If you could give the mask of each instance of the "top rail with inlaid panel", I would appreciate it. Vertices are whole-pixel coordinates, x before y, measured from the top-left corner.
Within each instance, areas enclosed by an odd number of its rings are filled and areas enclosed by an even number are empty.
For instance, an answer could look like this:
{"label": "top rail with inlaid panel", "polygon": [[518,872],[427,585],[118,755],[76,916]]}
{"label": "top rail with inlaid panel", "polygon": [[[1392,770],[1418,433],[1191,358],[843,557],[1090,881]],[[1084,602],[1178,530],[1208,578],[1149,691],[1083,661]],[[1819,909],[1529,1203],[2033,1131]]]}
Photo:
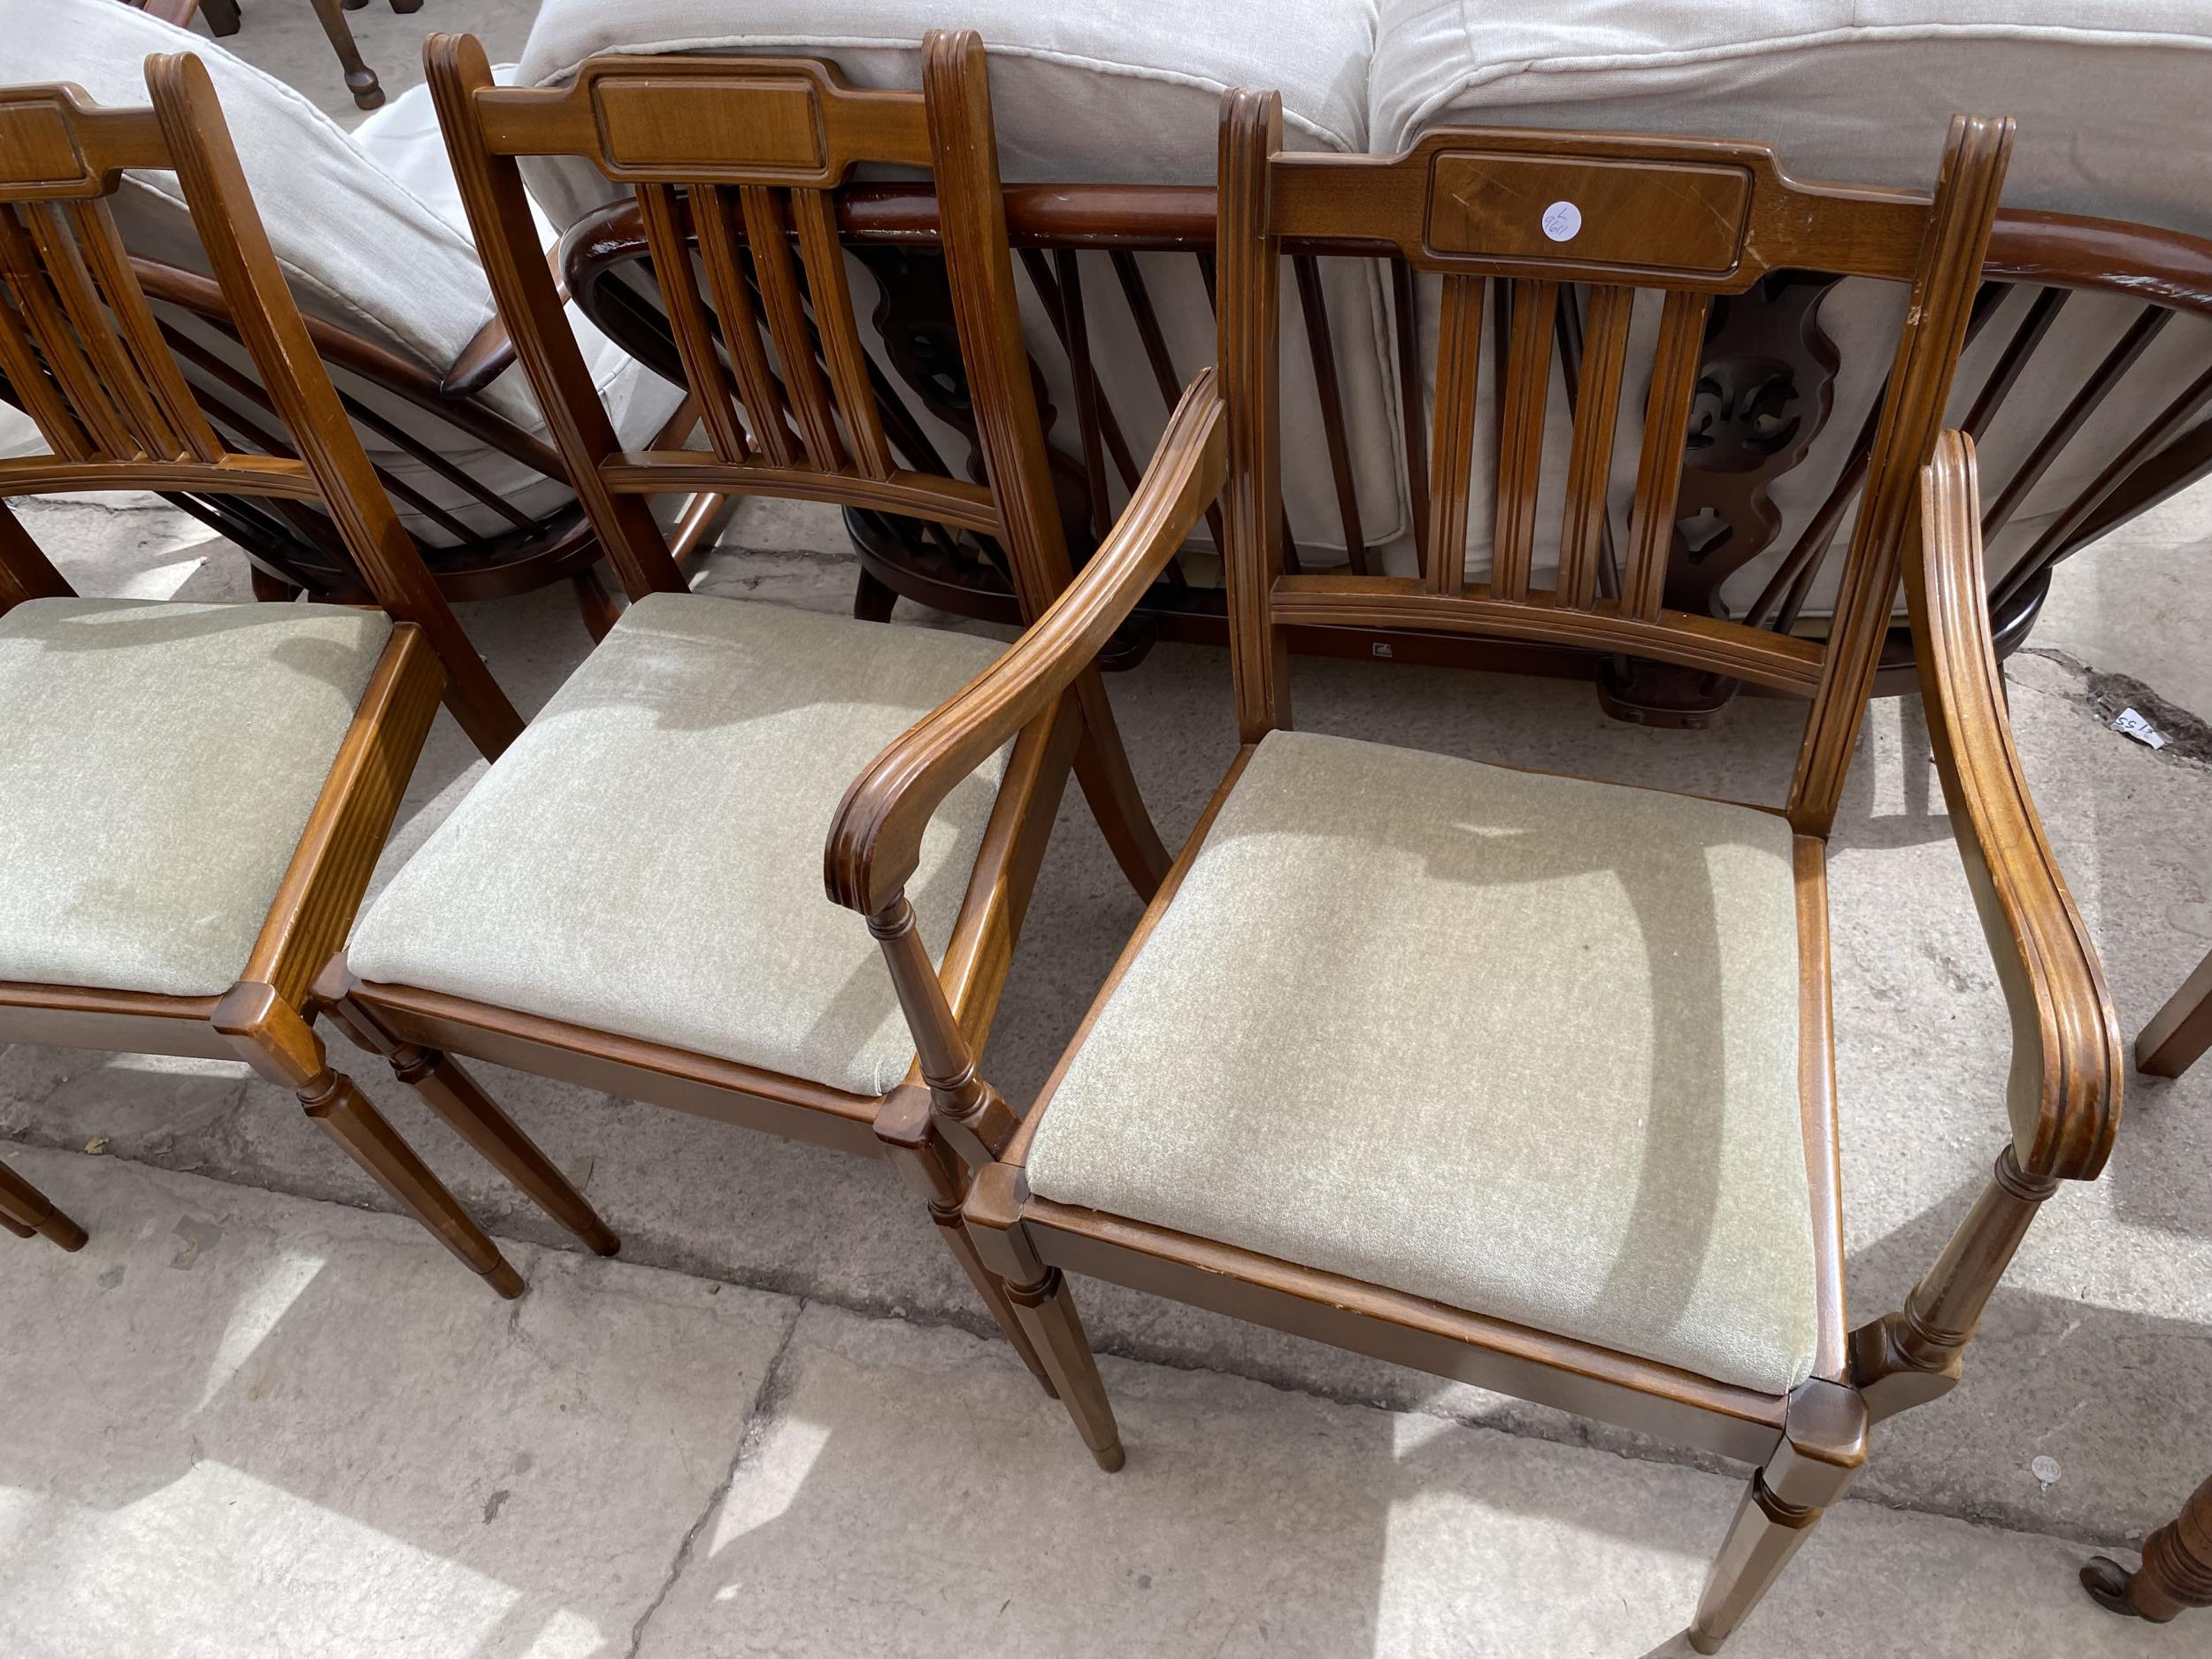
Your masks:
{"label": "top rail with inlaid panel", "polygon": [[[1935,193],[1801,184],[1784,174],[1765,146],[1735,142],[1503,130],[1439,130],[1394,158],[1284,153],[1275,96],[1239,94],[1224,125],[1220,172],[1222,366],[1233,411],[1229,605],[1245,741],[1289,721],[1285,626],[1412,629],[1515,639],[1630,654],[1811,698],[1813,706],[1789,808],[1800,830],[1824,834],[1886,632],[1916,470],[1929,454],[1965,332],[2011,136],[2010,122],[1961,116],[1953,121]],[[1914,294],[1882,408],[1834,626],[1824,642],[1665,606],[1684,449],[1712,300],[1799,268],[1911,283]],[[1283,243],[1304,238],[1373,250],[1442,283],[1419,576],[1301,573],[1286,565],[1279,531],[1279,286]],[[1539,484],[1562,295],[1586,288],[1579,359],[1567,386],[1573,419],[1564,501],[1544,500]],[[1609,488],[1621,406],[1632,397],[1631,326],[1639,291],[1655,291],[1656,334],[1647,367],[1635,480],[1617,544]],[[1492,574],[1469,583],[1464,560],[1479,391],[1488,376],[1499,407]],[[1559,523],[1559,575],[1550,588],[1532,585],[1532,553],[1540,517]],[[1504,308],[1486,328],[1486,298]],[[1486,335],[1502,361],[1484,365]]]}

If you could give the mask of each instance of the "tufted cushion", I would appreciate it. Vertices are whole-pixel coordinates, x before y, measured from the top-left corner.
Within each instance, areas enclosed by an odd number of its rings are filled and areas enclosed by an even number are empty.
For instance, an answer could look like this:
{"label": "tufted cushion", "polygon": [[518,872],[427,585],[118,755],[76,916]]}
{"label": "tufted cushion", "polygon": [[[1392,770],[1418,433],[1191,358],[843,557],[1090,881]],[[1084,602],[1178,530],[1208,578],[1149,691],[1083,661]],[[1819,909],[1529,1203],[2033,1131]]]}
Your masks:
{"label": "tufted cushion", "polygon": [[1316,734],[1268,735],[1227,801],[1182,886],[1046,1103],[1027,1162],[1033,1191],[1778,1394],[1809,1375],[1816,1335],[1810,1210],[1798,1087],[1798,963],[1790,830],[1778,816],[1690,797],[1494,768],[1447,757]]}
{"label": "tufted cushion", "polygon": [[23,602],[0,619],[0,979],[187,995],[219,995],[242,972],[391,626],[383,613],[318,605],[230,605],[59,597]]}
{"label": "tufted cushion", "polygon": [[[921,39],[933,27],[973,27],[986,42],[1002,172],[1008,180],[1208,184],[1215,176],[1221,94],[1227,88],[1269,88],[1283,92],[1286,142],[1292,149],[1357,151],[1364,148],[1367,73],[1374,25],[1374,0],[1246,0],[1198,7],[1171,0],[1103,0],[1086,5],[978,0],[953,11],[914,0],[547,0],[534,21],[517,73],[519,85],[566,85],[584,59],[602,51],[803,54],[830,58],[858,86],[918,88]],[[1368,260],[1323,264],[1363,535],[1378,544],[1404,533],[1407,522],[1381,273]],[[1310,567],[1342,563],[1343,533],[1302,326],[1286,329],[1285,491],[1292,529]],[[1140,463],[1156,442],[1167,417],[1139,335],[1105,253],[1079,257],[1093,356],[1107,400]],[[1177,371],[1185,381],[1215,355],[1214,318],[1196,263],[1189,254],[1142,254],[1137,257]],[[586,162],[526,159],[525,176],[554,225],[565,229],[597,205],[628,196]],[[1033,358],[1044,373],[1056,447],[1077,454],[1076,399],[1053,328],[1025,279],[1017,278]],[[907,393],[906,400],[939,449],[956,469],[969,444]],[[854,264],[853,286],[864,334],[875,304],[875,282]],[[1299,303],[1286,271],[1283,288],[1294,320]],[[1117,475],[1108,486],[1116,505],[1123,492]]]}
{"label": "tufted cushion", "polygon": [[[766,1068],[865,1095],[885,1093],[903,1077],[914,1049],[877,946],[861,919],[825,896],[821,857],[831,819],[849,783],[891,740],[989,664],[999,649],[988,640],[713,597],[660,594],[635,604],[358,921],[348,958],[364,979],[403,983]],[[945,948],[995,798],[1003,757],[960,784],[929,827],[909,895],[933,956]]]}
{"label": "tufted cushion", "polygon": [[[1383,0],[1370,85],[1369,140],[1378,153],[1395,153],[1440,125],[1507,126],[1724,136],[1769,142],[1796,177],[1931,188],[1952,113],[2012,114],[2019,124],[2004,204],[2131,220],[2201,235],[2212,233],[2212,196],[2198,158],[2212,145],[2212,13],[2195,0],[2152,0],[2092,9],[2059,0]],[[1821,318],[1841,357],[1833,416],[1806,460],[1772,489],[1782,527],[1767,552],[1724,586],[1723,601],[1739,611],[1755,598],[1827,493],[1889,369],[1905,298],[1899,285],[1855,281],[1831,295]],[[1993,581],[2026,555],[2055,517],[2212,356],[2212,321],[2178,318],[2028,495],[1986,552]],[[1985,487],[1993,497],[2140,309],[2124,298],[2075,296],[1978,445]],[[1949,417],[1961,419],[2033,296],[2015,293],[1963,359]],[[1469,577],[1487,573],[1490,541],[1487,468],[1477,465]],[[1546,446],[1545,502],[1559,502],[1566,472],[1567,421],[1556,409]],[[1615,481],[1617,503],[1630,490],[1646,357],[1637,370],[1619,450],[1632,464]],[[1810,595],[1815,614],[1829,610],[1842,564],[1839,547]],[[1547,511],[1540,567],[1552,559],[1557,514]],[[1433,342],[1435,303],[1425,303],[1425,334]],[[1410,549],[1399,548],[1394,568],[1410,568]]]}
{"label": "tufted cushion", "polygon": [[[361,144],[294,88],[208,40],[111,0],[0,0],[1,83],[74,82],[101,104],[142,107],[149,103],[142,65],[148,54],[189,50],[203,59],[215,86],[255,203],[301,308],[440,374],[495,313],[491,295],[453,187],[425,88],[396,99],[364,127],[369,142]],[[342,374],[344,388],[530,514],[549,512],[572,497],[565,484],[481,445],[407,403]],[[111,204],[127,246],[135,255],[204,272],[208,268],[173,173],[128,174]],[[641,444],[673,414],[681,394],[593,333],[586,341],[594,375],[626,443]],[[395,443],[363,430],[370,457],[411,488],[480,532],[507,530],[509,523]],[[512,368],[482,394],[483,403],[541,438],[546,430],[523,372]],[[403,524],[434,546],[451,543],[452,534],[404,503],[395,502]],[[244,351],[199,324],[185,322],[188,331],[243,368]],[[430,183],[432,200],[417,196],[395,173]]]}

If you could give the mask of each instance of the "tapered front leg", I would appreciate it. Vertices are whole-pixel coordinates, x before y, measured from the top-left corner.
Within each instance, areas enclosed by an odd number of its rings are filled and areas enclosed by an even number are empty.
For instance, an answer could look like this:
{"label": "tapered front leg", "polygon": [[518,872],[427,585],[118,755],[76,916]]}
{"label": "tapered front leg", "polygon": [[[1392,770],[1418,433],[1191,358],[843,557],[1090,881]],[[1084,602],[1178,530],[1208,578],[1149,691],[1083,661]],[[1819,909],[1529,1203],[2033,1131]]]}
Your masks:
{"label": "tapered front leg", "polygon": [[49,1201],[37,1188],[0,1163],[0,1225],[19,1238],[43,1236],[65,1251],[76,1252],[88,1241],[85,1231]]}
{"label": "tapered front leg", "polygon": [[349,1079],[334,1070],[328,1070],[298,1091],[306,1116],[334,1141],[402,1206],[503,1298],[511,1300],[522,1294],[524,1282],[489,1238]]}
{"label": "tapered front leg", "polygon": [[963,1214],[983,1262],[1007,1282],[1009,1298],[1070,1418],[1102,1470],[1111,1473],[1126,1462],[1115,1416],[1064,1274],[1039,1259],[1019,1218],[1021,1171],[1012,1166],[995,1163],[977,1172]]}
{"label": "tapered front leg", "polygon": [[1842,1496],[1864,1464],[1868,1421],[1866,1409],[1855,1389],[1815,1379],[1801,1385],[1790,1398],[1783,1440],[1767,1463],[1754,1474],[1710,1571],[1688,1635],[1692,1645],[1700,1654],[1714,1654],[1763,1597],[1805,1540],[1826,1506]]}

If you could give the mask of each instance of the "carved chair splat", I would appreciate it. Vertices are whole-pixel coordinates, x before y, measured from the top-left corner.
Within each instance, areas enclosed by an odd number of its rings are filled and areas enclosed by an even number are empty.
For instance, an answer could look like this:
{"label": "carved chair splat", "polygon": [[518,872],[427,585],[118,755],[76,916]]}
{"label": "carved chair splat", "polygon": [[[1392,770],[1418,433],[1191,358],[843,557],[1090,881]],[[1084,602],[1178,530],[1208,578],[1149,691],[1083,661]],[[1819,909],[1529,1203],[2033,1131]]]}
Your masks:
{"label": "carved chair splat", "polygon": [[[331,1065],[310,1024],[309,980],[350,926],[442,696],[485,754],[498,756],[521,722],[460,628],[376,480],[278,266],[204,65],[180,53],[147,59],[150,110],[96,106],[68,85],[0,89],[0,372],[35,419],[52,453],[0,461],[0,654],[42,734],[101,754],[100,696],[115,687],[119,653],[136,654],[140,683],[157,682],[205,635],[262,634],[297,681],[358,672],[349,718],[330,721],[330,752],[307,755],[280,781],[296,788],[302,827],[260,848],[273,889],[232,923],[252,931],[242,961],[180,966],[156,902],[135,904],[90,940],[53,897],[72,877],[41,864],[35,846],[3,864],[55,910],[0,944],[0,1041],[239,1059],[296,1093],[306,1112],[396,1200],[503,1296],[519,1295],[522,1282],[499,1250],[349,1078]],[[188,491],[312,505],[328,516],[358,580],[391,619],[388,631],[351,629],[357,650],[336,639],[360,614],[328,606],[124,607],[125,623],[147,612],[153,632],[103,626],[98,602],[81,601],[4,505],[8,496],[116,488]],[[125,169],[174,172],[213,270],[212,280],[294,444],[284,456],[242,454],[229,447],[192,393],[119,238],[106,201]],[[111,879],[127,887],[157,880],[133,864],[151,842],[184,834],[177,775],[108,775],[89,757],[81,783],[116,845]],[[245,756],[206,712],[165,705],[164,755],[177,773],[242,764]],[[535,1148],[488,1103],[459,1102],[447,1116],[504,1171],[534,1172]],[[0,1171],[0,1221],[75,1249],[84,1235],[12,1172]],[[42,934],[71,934],[69,962],[94,983],[55,983]],[[50,781],[0,796],[51,827]],[[577,1196],[571,1215],[588,1243],[611,1252],[616,1241]],[[280,725],[299,711],[272,703],[261,718]],[[242,841],[250,813],[219,832]]]}
{"label": "carved chair splat", "polygon": [[[837,795],[786,798],[723,887],[769,939],[714,969],[710,1012],[678,1008],[665,989],[623,1002],[608,985],[657,982],[665,963],[703,961],[740,933],[694,905],[601,917],[602,890],[572,883],[534,909],[558,855],[469,828],[482,814],[561,815],[575,841],[618,851],[641,833],[634,818],[605,810],[571,714],[631,705],[672,741],[628,743],[609,761],[662,780],[653,807],[703,770],[740,779],[746,799],[766,799],[803,761],[747,747],[775,724],[761,711],[676,717],[760,691],[775,716],[813,719],[802,747],[823,753],[851,720],[884,718],[891,693],[792,690],[809,666],[762,666],[772,639],[808,626],[806,650],[856,681],[871,662],[904,663],[952,691],[989,657],[972,641],[687,594],[644,502],[654,492],[705,490],[843,502],[995,537],[1005,549],[1030,615],[1044,617],[1071,582],[1013,303],[983,49],[976,35],[932,34],[921,93],[856,90],[828,66],[803,59],[601,57],[561,90],[498,88],[476,40],[436,35],[425,50],[429,80],[465,201],[509,335],[633,607],[520,743],[457,809],[443,833],[486,849],[473,864],[447,862],[435,841],[399,873],[318,983],[321,1005],[427,1098],[477,1093],[458,1062],[471,1056],[893,1163],[1039,1380],[1048,1377],[998,1276],[979,1258],[959,1219],[972,1168],[1002,1143],[1003,1105],[979,1087],[969,1057],[988,1029],[1066,778],[1082,780],[1130,879],[1148,895],[1168,862],[1141,806],[1092,663],[1102,633],[1053,694],[1029,703],[995,748],[1005,755],[956,895],[942,952],[906,898],[869,908],[866,929],[822,899],[811,870]],[[933,170],[947,214],[947,248],[988,486],[902,465],[872,394],[829,193],[863,160]],[[636,194],[687,385],[700,411],[710,449],[621,452],[591,387],[531,226],[518,162],[549,154],[582,157]],[[1086,572],[1148,583],[1216,494],[1224,464],[1219,403],[1206,375],[1187,392],[1153,462]],[[441,960],[399,916],[416,893],[472,905],[470,935],[526,937],[528,968],[485,978],[472,944]],[[632,641],[689,627],[691,641],[753,627],[735,654],[659,657],[612,692]],[[892,1035],[883,1054],[833,1037],[839,1009],[879,997]],[[830,966],[835,994],[764,1012],[799,972],[777,972],[775,951]],[[794,848],[809,879],[787,892],[768,864]],[[910,711],[867,739],[864,754],[912,719]]]}
{"label": "carved chair splat", "polygon": [[[1796,184],[1755,144],[1493,130],[1437,131],[1396,158],[1285,154],[1277,98],[1236,92],[1225,101],[1219,173],[1218,355],[1228,412],[1226,595],[1240,750],[1033,1111],[1016,1126],[937,1010],[909,1008],[941,1026],[950,1070],[935,1107],[948,1135],[997,1156],[974,1177],[964,1213],[979,1256],[1000,1274],[1063,1402],[1102,1468],[1120,1466],[1119,1436],[1065,1279],[1085,1272],[1691,1444],[1755,1467],[1689,1630],[1711,1652],[1739,1624],[1863,1464],[1871,1421],[1950,1386],[1973,1322],[2043,1195],[2100,1170],[2118,1110],[2117,1036],[2095,959],[2042,838],[2008,740],[1983,606],[1971,442],[1938,428],[1973,301],[2012,134],[2008,120],[1955,119],[1933,194]],[[1341,820],[1313,818],[1286,755],[1400,749],[1292,734],[1286,633],[1291,627],[1466,632],[1631,654],[1806,698],[1810,714],[1786,808],[1730,808],[1779,852],[1770,890],[1793,960],[1794,1067],[1770,1079],[1778,1147],[1770,1189],[1810,1208],[1798,1363],[1747,1380],[1656,1357],[1680,1322],[1625,1347],[1553,1303],[1542,1325],[1312,1262],[1388,1239],[1451,1231],[1478,1188],[1521,1171],[1464,1167],[1442,1139],[1429,1151],[1455,1174],[1440,1211],[1406,1210],[1412,1172],[1381,1193],[1368,1171],[1419,1103],[1394,1099],[1388,1038],[1163,1027],[1159,1010],[1204,967],[1216,995],[1242,934],[1278,955],[1303,949],[1261,926],[1330,914],[1349,874],[1403,849],[1364,845],[1294,892],[1279,872],[1298,840],[1338,846]],[[1901,570],[1907,581],[1933,739],[1962,855],[2016,1023],[2010,1139],[1987,1196],[1904,1311],[1850,1332],[1844,1306],[1824,856]],[[1663,598],[1683,436],[1709,305],[1781,269],[1849,273],[1911,285],[1834,631],[1823,643],[1668,609]],[[1428,446],[1421,574],[1299,573],[1281,548],[1278,287],[1285,242],[1383,249],[1444,282],[1434,439]],[[1109,628],[1136,597],[1091,588],[1089,575],[979,685],[904,737],[854,789],[830,841],[831,891],[857,910],[891,914],[929,805],[1075,666],[1049,640],[1067,606]],[[1471,585],[1461,565],[1479,369],[1486,347],[1501,408],[1496,572]],[[1623,513],[1606,491],[1637,292],[1652,290],[1658,319],[1635,481]],[[1562,339],[1578,359],[1568,500],[1537,500],[1531,434]],[[1530,583],[1530,526],[1559,513],[1562,575],[1550,591]],[[1305,1057],[1242,1107],[1237,1080],[1286,1043]],[[1041,1141],[1053,1148],[1053,1179],[1120,1194],[1105,1208],[1033,1186]],[[1240,1196],[1275,1168],[1289,1170],[1267,1215]],[[1255,855],[1223,819],[1238,812],[1276,834]],[[1402,957],[1405,951],[1314,938],[1332,957]],[[1338,1009],[1384,990],[1359,979],[1325,994]],[[1509,296],[1503,326],[1484,327],[1485,285]],[[1579,203],[1580,228],[1544,223],[1552,203]],[[1303,1257],[1230,1240],[1233,1231],[1315,1251]],[[1498,1225],[1548,1225],[1535,1202]],[[1552,1007],[1550,1022],[1571,1032],[1587,1011]],[[1472,778],[1445,816],[1478,810]],[[1153,1054],[1185,1048],[1155,1076]],[[1434,1106],[1456,1122],[1459,1093]]]}

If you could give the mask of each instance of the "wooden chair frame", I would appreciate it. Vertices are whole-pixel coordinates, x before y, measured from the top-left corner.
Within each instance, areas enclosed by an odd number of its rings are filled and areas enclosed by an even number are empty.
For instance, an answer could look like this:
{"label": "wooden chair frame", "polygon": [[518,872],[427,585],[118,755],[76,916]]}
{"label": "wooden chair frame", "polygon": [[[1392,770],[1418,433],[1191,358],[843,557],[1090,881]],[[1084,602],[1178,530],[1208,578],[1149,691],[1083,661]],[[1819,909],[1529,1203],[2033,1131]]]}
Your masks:
{"label": "wooden chair frame", "polygon": [[[73,591],[4,506],[5,497],[75,489],[167,488],[316,504],[339,527],[361,581],[395,622],[237,985],[219,996],[180,996],[38,983],[0,982],[0,1040],[247,1061],[262,1076],[296,1091],[308,1114],[396,1200],[503,1296],[519,1295],[522,1282],[495,1245],[348,1077],[330,1065],[306,1001],[310,979],[349,930],[442,697],[484,753],[496,757],[522,722],[469,642],[380,488],[275,261],[204,66],[188,53],[149,58],[150,109],[98,108],[71,85],[0,89],[0,366],[30,409],[53,453],[0,462],[0,610]],[[174,171],[213,267],[215,282],[299,451],[296,458],[242,454],[224,444],[193,397],[150,310],[104,202],[126,168]],[[518,1180],[571,1188],[514,1125],[487,1100],[437,1102],[455,1127]],[[20,1236],[36,1231],[73,1249],[82,1233],[12,1174],[0,1181],[0,1219]],[[572,1219],[591,1248],[611,1254],[617,1241],[577,1196]]]}
{"label": "wooden chair frame", "polygon": [[[910,1002],[917,1025],[935,1018],[949,1076],[933,1109],[978,1166],[964,1213],[979,1256],[1002,1277],[1057,1393],[1102,1468],[1120,1466],[1120,1440],[1064,1275],[1082,1272],[1695,1446],[1755,1468],[1700,1602],[1691,1640],[1712,1652],[1744,1617],[1863,1463],[1870,1424],[1949,1389],[1980,1310],[2038,1206],[2061,1179],[2092,1179],[2104,1162],[2120,1104],[2120,1043],[2096,960],[2038,825],[2009,737],[1984,603],[1971,441],[1938,432],[2012,137],[2008,120],[1955,119],[1935,194],[1797,185],[1757,145],[1486,129],[1435,133],[1398,158],[1282,154],[1278,98],[1235,92],[1225,101],[1221,152],[1220,360],[1229,397],[1228,596],[1241,749],[1033,1111],[1018,1124],[972,1076],[974,1055],[942,1015]],[[1030,1192],[1023,1164],[1060,1079],[1169,903],[1260,738],[1289,722],[1287,626],[1386,625],[1580,644],[1727,675],[1810,699],[1792,795],[1800,944],[1801,1096],[1814,1226],[1818,1335],[1812,1378],[1777,1396]],[[1851,1331],[1845,1310],[1824,854],[1903,565],[1933,747],[1967,870],[2015,1023],[2010,1137],[1989,1189],[1903,1310]],[[1911,282],[1912,299],[1882,413],[1833,632],[1826,646],[1663,608],[1661,589],[1681,442],[1708,298],[1798,265]],[[1371,242],[1447,280],[1425,572],[1417,579],[1285,573],[1280,554],[1276,421],[1279,247],[1298,235]],[[1118,623],[1138,593],[1115,571],[1090,572],[985,679],[887,750],[849,797],[828,849],[832,894],[872,916],[895,912],[918,829],[946,791],[1074,670],[1080,644]],[[1593,327],[1582,361],[1559,588],[1538,592],[1527,581],[1550,308],[1564,282],[1591,284]],[[1494,580],[1472,587],[1461,569],[1481,281],[1512,283]],[[1612,566],[1604,490],[1628,330],[1627,283],[1664,293],[1638,480],[1619,569]],[[1581,203],[1584,230],[1556,249],[1536,219],[1555,200]]]}
{"label": "wooden chair frame", "polygon": [[[498,88],[473,38],[434,35],[426,48],[430,80],[468,209],[503,316],[581,495],[632,597],[685,589],[641,498],[661,489],[757,492],[868,504],[1001,537],[1038,612],[1070,580],[1056,521],[1039,505],[1043,449],[1012,303],[983,49],[976,35],[932,33],[922,93],[856,91],[826,66],[802,60],[598,58],[564,91]],[[995,1317],[1041,1382],[1048,1378],[997,1277],[977,1257],[959,1221],[969,1164],[932,1108],[932,1090],[950,1080],[940,1030],[979,1048],[986,1038],[1068,773],[1083,780],[1125,869],[1148,895],[1167,860],[1139,800],[1088,655],[1085,663],[1005,732],[1013,748],[942,962],[933,968],[909,908],[871,916],[903,1003],[942,1017],[914,1022],[919,1059],[901,1085],[879,1097],[417,987],[360,980],[338,956],[318,986],[319,1004],[429,1099],[476,1091],[452,1056],[471,1056],[897,1164]],[[948,204],[964,346],[989,449],[990,488],[894,466],[865,381],[827,194],[858,159],[933,168]],[[636,188],[655,237],[712,451],[618,453],[533,237],[516,157],[545,153],[582,155]],[[1225,457],[1210,378],[1194,389],[1097,560],[1102,567],[1157,571],[1218,489]],[[708,313],[684,247],[687,220],[699,227],[716,314]]]}

